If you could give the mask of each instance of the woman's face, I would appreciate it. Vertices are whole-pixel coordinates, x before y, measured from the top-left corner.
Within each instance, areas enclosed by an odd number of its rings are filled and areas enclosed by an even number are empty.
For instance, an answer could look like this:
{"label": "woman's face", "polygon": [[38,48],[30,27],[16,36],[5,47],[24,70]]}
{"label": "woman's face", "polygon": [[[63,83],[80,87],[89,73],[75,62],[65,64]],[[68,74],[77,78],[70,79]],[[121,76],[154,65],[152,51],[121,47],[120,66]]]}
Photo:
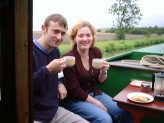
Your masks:
{"label": "woman's face", "polygon": [[90,28],[86,27],[84,27],[80,28],[77,32],[77,34],[74,40],[77,45],[77,47],[79,50],[83,50],[88,49],[91,47],[93,40],[93,36],[91,32]]}

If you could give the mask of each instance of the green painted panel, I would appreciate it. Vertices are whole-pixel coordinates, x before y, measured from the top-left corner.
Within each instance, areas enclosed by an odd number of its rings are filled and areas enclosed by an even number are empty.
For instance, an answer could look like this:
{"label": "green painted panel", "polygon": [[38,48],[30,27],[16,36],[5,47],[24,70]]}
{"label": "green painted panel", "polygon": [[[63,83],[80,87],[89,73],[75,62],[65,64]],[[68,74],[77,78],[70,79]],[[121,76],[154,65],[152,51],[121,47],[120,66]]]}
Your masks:
{"label": "green painted panel", "polygon": [[112,65],[108,71],[108,77],[106,81],[103,85],[98,86],[99,88],[105,92],[113,97],[117,94],[131,82],[131,79],[136,79],[148,81],[152,82],[151,81],[152,76],[153,72],[152,71],[148,71],[133,69],[118,67],[114,67]]}
{"label": "green painted panel", "polygon": [[[137,79],[141,80],[150,81],[151,82],[153,71],[149,70],[140,69],[136,69],[135,65],[134,64],[134,68],[121,67],[117,66],[110,66],[110,68],[108,71],[108,77],[105,83],[101,85],[97,85],[102,91],[113,97],[116,95],[131,82],[131,79]],[[111,61],[118,61],[127,59],[132,60],[141,60],[142,57],[146,55],[164,55],[164,44],[160,44],[158,45],[157,45],[149,47],[136,50],[122,54],[112,57],[106,60],[110,62]],[[141,123],[163,123],[164,119],[164,114],[163,114],[158,118],[157,118],[146,116],[143,119],[142,117]]]}

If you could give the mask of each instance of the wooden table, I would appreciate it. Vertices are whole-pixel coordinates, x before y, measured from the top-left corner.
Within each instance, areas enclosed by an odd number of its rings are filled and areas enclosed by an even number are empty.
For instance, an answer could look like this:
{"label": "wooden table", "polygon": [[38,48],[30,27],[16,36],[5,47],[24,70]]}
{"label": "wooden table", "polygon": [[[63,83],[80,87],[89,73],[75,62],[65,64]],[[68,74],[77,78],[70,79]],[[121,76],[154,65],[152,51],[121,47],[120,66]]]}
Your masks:
{"label": "wooden table", "polygon": [[[134,92],[140,92],[140,87],[137,87],[129,85],[125,88],[118,94],[112,99],[117,102],[119,107],[120,107],[127,110],[133,115],[134,119],[134,123],[140,123],[141,118],[145,116],[145,115],[156,116],[162,114],[160,113],[164,113],[164,102],[160,102],[154,101],[153,102],[144,104],[133,102],[127,99],[127,94]],[[153,92],[149,93],[149,94],[153,94],[151,93]]]}

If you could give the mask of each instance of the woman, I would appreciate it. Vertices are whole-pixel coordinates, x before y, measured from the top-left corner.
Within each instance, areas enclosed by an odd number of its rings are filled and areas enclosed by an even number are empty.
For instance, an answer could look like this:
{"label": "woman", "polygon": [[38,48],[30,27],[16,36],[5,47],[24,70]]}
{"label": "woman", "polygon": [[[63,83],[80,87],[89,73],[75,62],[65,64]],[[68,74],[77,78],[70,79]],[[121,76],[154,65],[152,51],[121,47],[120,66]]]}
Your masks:
{"label": "woman", "polygon": [[72,40],[73,46],[72,50],[63,55],[65,56],[72,55],[70,56],[75,56],[76,62],[74,66],[72,67],[68,67],[64,69],[65,85],[67,89],[68,93],[66,100],[62,103],[64,107],[65,107],[75,113],[86,119],[92,123],[132,123],[133,121],[131,116],[127,111],[120,109],[110,96],[104,93],[100,90],[96,88],[96,83],[98,83],[103,84],[107,77],[107,71],[109,67],[109,63],[105,61],[103,63],[103,67],[100,69],[96,69],[92,67],[92,59],[97,58],[102,58],[102,54],[100,50],[96,47],[94,47],[95,41],[96,40],[94,27],[88,22],[86,21],[80,21],[79,23],[75,24],[71,30],[69,35],[71,40]]}

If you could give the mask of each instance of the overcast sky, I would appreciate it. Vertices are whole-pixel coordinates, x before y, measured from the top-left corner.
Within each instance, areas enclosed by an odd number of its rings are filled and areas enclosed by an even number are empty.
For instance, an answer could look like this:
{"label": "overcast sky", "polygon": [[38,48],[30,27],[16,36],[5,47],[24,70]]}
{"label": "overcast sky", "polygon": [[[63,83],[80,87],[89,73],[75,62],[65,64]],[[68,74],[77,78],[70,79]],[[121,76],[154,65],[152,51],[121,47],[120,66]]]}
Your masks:
{"label": "overcast sky", "polygon": [[[70,27],[79,20],[87,20],[91,22],[96,28],[108,28],[112,27],[113,21],[115,20],[114,16],[108,13],[108,11],[111,6],[114,2],[116,0],[33,0],[33,30],[36,31],[40,31],[45,18],[50,14],[55,13],[59,13],[66,17],[69,27]],[[163,4],[164,6],[164,0],[138,0],[137,4],[139,5],[142,15],[143,13],[142,19],[139,23],[138,27],[149,27],[149,26],[153,27],[157,25],[158,26],[164,27],[164,9]]]}

